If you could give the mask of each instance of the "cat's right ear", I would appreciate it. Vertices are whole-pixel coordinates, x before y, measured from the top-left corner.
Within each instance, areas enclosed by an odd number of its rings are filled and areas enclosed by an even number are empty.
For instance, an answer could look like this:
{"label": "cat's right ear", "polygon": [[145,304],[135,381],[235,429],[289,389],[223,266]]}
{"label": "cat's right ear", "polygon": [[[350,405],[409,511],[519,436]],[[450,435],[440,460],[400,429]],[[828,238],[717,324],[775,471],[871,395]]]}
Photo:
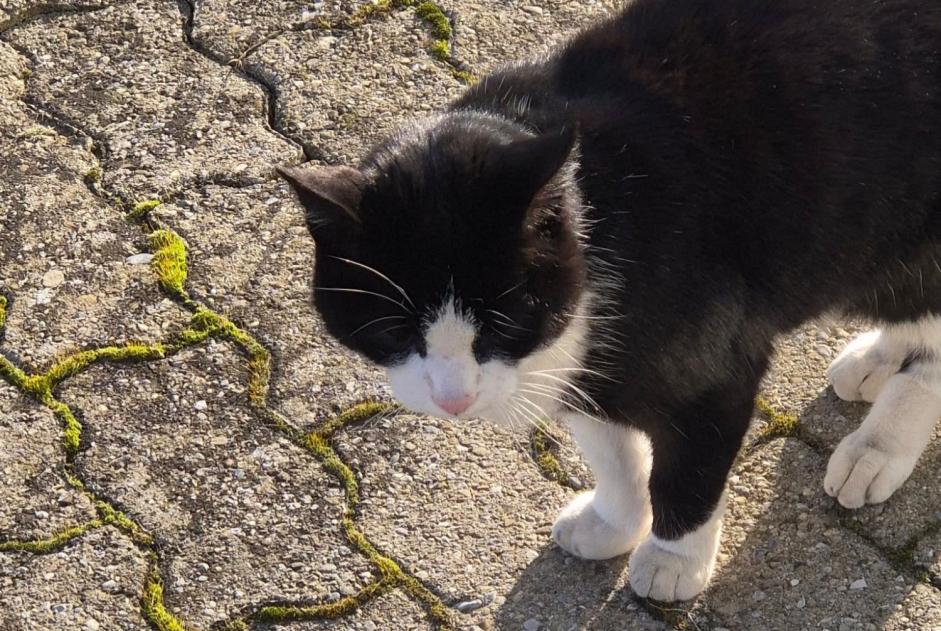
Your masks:
{"label": "cat's right ear", "polygon": [[344,166],[318,166],[309,168],[295,167],[278,167],[275,171],[292,186],[305,210],[308,227],[316,240],[326,228],[348,229],[361,224],[359,207],[366,181],[365,176],[356,169]]}

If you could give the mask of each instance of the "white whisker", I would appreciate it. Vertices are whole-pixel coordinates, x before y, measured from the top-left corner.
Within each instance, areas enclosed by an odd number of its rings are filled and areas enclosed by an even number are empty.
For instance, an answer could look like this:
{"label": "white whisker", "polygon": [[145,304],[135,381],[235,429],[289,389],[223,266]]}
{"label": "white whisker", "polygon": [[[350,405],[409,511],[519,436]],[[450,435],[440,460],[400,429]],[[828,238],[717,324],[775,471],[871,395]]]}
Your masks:
{"label": "white whisker", "polygon": [[336,256],[331,256],[329,257],[354,266],[359,267],[374,274],[387,282],[395,288],[412,307],[413,309],[417,310],[417,307],[405,291],[404,288],[392,281],[388,276],[369,266],[360,262]]}
{"label": "white whisker", "polygon": [[356,334],[372,325],[383,321],[390,320],[401,320],[406,319],[406,316],[391,315],[393,316],[388,316],[377,318],[361,326],[349,334],[349,338],[355,336]]}
{"label": "white whisker", "polygon": [[324,287],[314,287],[314,291],[320,291],[337,292],[357,294],[374,296],[392,303],[398,306],[408,313],[413,313],[404,304],[388,296],[374,292],[365,290],[348,288]]}

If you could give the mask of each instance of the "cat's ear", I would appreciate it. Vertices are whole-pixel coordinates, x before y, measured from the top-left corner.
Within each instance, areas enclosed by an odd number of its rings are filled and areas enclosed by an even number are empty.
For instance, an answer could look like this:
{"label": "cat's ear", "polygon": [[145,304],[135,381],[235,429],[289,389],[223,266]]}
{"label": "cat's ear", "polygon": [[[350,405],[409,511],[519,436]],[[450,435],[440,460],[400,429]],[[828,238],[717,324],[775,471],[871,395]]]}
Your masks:
{"label": "cat's ear", "polygon": [[360,224],[359,207],[366,181],[365,176],[356,169],[344,166],[318,166],[309,168],[295,167],[278,167],[276,172],[292,186],[305,210],[308,227],[316,239],[321,228],[332,226],[350,226]]}
{"label": "cat's ear", "polygon": [[548,130],[537,136],[516,141],[502,147],[495,166],[497,175],[506,193],[514,192],[526,203],[530,202],[549,181],[556,175],[566,162],[571,154],[576,140],[576,127],[571,124]]}

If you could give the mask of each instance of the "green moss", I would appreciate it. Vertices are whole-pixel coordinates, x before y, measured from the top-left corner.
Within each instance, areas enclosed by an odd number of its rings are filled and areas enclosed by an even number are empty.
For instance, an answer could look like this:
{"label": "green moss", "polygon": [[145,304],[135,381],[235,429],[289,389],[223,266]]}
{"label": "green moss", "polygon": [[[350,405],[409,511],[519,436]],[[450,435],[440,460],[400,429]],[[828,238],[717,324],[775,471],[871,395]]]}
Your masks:
{"label": "green moss", "polygon": [[102,171],[100,167],[94,166],[87,171],[84,176],[85,182],[89,184],[95,184],[100,182],[102,178]]}
{"label": "green moss", "polygon": [[352,613],[367,602],[393,589],[393,583],[385,581],[378,581],[368,585],[355,594],[340,599],[334,602],[310,606],[269,606],[263,607],[252,617],[255,621],[272,623],[281,622],[311,620],[336,619]]}
{"label": "green moss", "polygon": [[122,346],[113,346],[83,351],[67,356],[59,361],[43,376],[46,381],[46,387],[53,388],[66,379],[85,370],[94,363],[105,361],[118,362],[158,360],[165,357],[166,349],[163,344],[157,343],[150,345],[135,343],[129,343]]}
{"label": "green moss", "polygon": [[77,453],[80,447],[82,425],[74,415],[67,405],[59,401],[52,399],[49,394],[50,401],[46,405],[51,409],[62,424],[64,428],[63,433],[63,443],[67,457],[71,460]]}
{"label": "green moss", "polygon": [[765,417],[767,424],[758,434],[759,439],[764,440],[768,440],[779,437],[791,437],[797,435],[800,425],[798,417],[793,414],[778,411],[764,399],[760,396],[756,398],[755,405],[756,409]]}
{"label": "green moss", "polygon": [[544,427],[533,430],[530,436],[530,444],[533,459],[544,477],[565,487],[577,490],[573,484],[570,475],[564,471],[556,455],[548,429]]}
{"label": "green moss", "polygon": [[95,519],[80,525],[64,529],[46,539],[31,541],[10,541],[0,542],[0,552],[17,551],[39,554],[46,554],[57,551],[74,539],[81,536],[90,531],[102,527],[106,523],[100,519]]}
{"label": "green moss", "polygon": [[317,433],[310,433],[305,440],[306,447],[316,455],[327,471],[339,479],[345,493],[349,509],[354,511],[359,502],[359,493],[358,484],[352,471],[339,457],[326,440]]}
{"label": "green moss", "polygon": [[135,221],[144,217],[153,210],[163,203],[159,200],[146,200],[135,203],[124,217],[130,221]]}
{"label": "green moss", "polygon": [[115,526],[136,542],[146,546],[151,546],[153,543],[153,538],[147,533],[135,522],[129,518],[123,513],[114,509],[111,505],[99,500],[93,500],[97,511],[103,523]]}
{"label": "green moss", "polygon": [[187,251],[185,241],[174,232],[166,229],[154,231],[150,236],[150,244],[154,255],[150,265],[157,276],[161,287],[168,293],[177,298],[188,302],[189,298],[184,287],[187,276]]}
{"label": "green moss", "polygon": [[142,612],[145,618],[156,628],[160,631],[186,631],[186,626],[165,608],[162,579],[160,575],[156,555],[151,554],[151,566],[146,579],[141,601]]}
{"label": "green moss", "polygon": [[416,14],[424,21],[430,25],[432,33],[437,39],[446,43],[452,36],[452,29],[449,21],[447,17],[438,5],[430,1],[424,1],[415,8]]}
{"label": "green moss", "polygon": [[316,433],[321,437],[328,440],[338,431],[345,427],[361,423],[381,415],[390,414],[400,409],[397,405],[388,403],[367,401],[354,406],[346,410],[324,423],[318,428]]}
{"label": "green moss", "polygon": [[447,40],[437,40],[431,44],[431,52],[434,57],[441,61],[448,62],[451,56],[450,45]]}
{"label": "green moss", "polygon": [[255,407],[264,407],[270,378],[270,353],[250,335],[244,332],[227,318],[199,305],[191,319],[191,325],[196,330],[202,330],[231,341],[237,345],[247,354],[249,359],[248,364],[249,379],[248,390],[249,400]]}
{"label": "green moss", "polygon": [[6,314],[7,310],[8,300],[4,295],[0,294],[0,334],[2,334],[6,324]]}

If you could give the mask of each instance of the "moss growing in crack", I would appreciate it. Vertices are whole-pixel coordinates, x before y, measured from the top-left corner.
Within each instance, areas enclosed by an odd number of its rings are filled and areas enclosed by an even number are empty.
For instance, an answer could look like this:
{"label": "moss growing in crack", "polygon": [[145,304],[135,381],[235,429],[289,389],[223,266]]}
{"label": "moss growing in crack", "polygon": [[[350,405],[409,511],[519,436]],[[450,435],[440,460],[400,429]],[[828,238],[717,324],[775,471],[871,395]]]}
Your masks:
{"label": "moss growing in crack", "polygon": [[19,551],[35,554],[47,554],[59,550],[72,540],[85,534],[90,531],[104,526],[105,522],[99,518],[80,525],[67,528],[58,532],[46,539],[30,541],[10,541],[0,542],[0,552]]}
{"label": "moss growing in crack", "polygon": [[448,41],[444,40],[436,40],[432,45],[430,50],[433,56],[439,60],[445,62],[449,62],[451,55],[450,45]]}
{"label": "moss growing in crack", "polygon": [[205,330],[231,341],[243,349],[249,358],[248,365],[249,378],[248,393],[250,402],[257,407],[264,407],[270,378],[270,353],[250,335],[244,332],[227,318],[201,306],[196,308],[190,324],[197,330]]}
{"label": "moss growing in crack", "polygon": [[5,328],[6,322],[6,316],[7,310],[8,300],[5,295],[0,294],[0,334],[1,336]]}
{"label": "moss growing in crack", "polygon": [[64,427],[63,434],[63,442],[67,457],[71,460],[77,453],[80,447],[82,425],[74,415],[69,407],[65,404],[52,398],[50,393],[48,402],[44,402],[54,413]]}
{"label": "moss growing in crack", "polygon": [[126,534],[134,541],[146,546],[151,546],[153,543],[153,538],[136,523],[121,512],[116,510],[108,504],[100,500],[94,500],[95,507],[103,523],[115,526]]}
{"label": "moss growing in crack", "polygon": [[345,427],[367,421],[378,416],[392,413],[400,408],[396,404],[369,401],[356,405],[324,423],[315,432],[324,439],[329,439],[338,431]]}
{"label": "moss growing in crack", "polygon": [[187,250],[186,245],[182,238],[171,230],[162,229],[154,232],[150,235],[150,244],[154,255],[151,264],[161,286],[165,291],[175,297],[188,301],[189,299],[184,287],[187,276]]}
{"label": "moss growing in crack", "polygon": [[355,594],[342,598],[334,602],[317,605],[307,606],[275,605],[261,608],[252,618],[257,621],[271,623],[310,620],[336,619],[352,613],[369,601],[391,590],[394,586],[390,581],[377,581],[368,585]]}
{"label": "moss growing in crack", "polygon": [[151,554],[151,566],[146,579],[141,601],[142,612],[147,620],[160,631],[186,631],[186,627],[167,609],[164,603],[163,586],[162,579],[159,573],[156,555]]}
{"label": "moss growing in crack", "polygon": [[84,176],[84,181],[88,184],[96,184],[100,182],[102,178],[102,171],[100,167],[94,166],[87,171]]}
{"label": "moss growing in crack", "polygon": [[797,434],[800,426],[799,419],[795,414],[782,412],[778,411],[763,398],[759,396],[756,398],[755,405],[756,409],[766,418],[768,425],[759,432],[758,437],[761,440],[768,440],[779,437],[791,437]]}
{"label": "moss growing in crack", "polygon": [[430,1],[424,1],[415,8],[416,14],[425,22],[430,25],[433,35],[440,41],[446,42],[452,38],[452,30],[449,19],[438,5]]}
{"label": "moss growing in crack", "polygon": [[156,343],[151,345],[135,343],[129,343],[122,346],[113,346],[83,351],[67,356],[59,361],[42,376],[46,382],[43,386],[53,388],[64,380],[81,372],[91,365],[101,361],[110,361],[119,362],[155,360],[164,358],[166,350],[162,343]]}
{"label": "moss growing in crack", "polygon": [[551,444],[552,438],[547,428],[535,428],[530,435],[530,442],[533,458],[544,477],[568,488],[577,489],[570,475],[565,472],[560,463]]}
{"label": "moss growing in crack", "polygon": [[153,210],[163,203],[159,200],[146,200],[135,203],[124,217],[130,221],[136,221],[144,217]]}
{"label": "moss growing in crack", "polygon": [[343,487],[347,502],[350,510],[354,510],[359,502],[359,491],[358,484],[352,471],[338,456],[326,439],[316,433],[310,433],[305,440],[305,445],[319,458],[325,469],[339,479]]}
{"label": "moss growing in crack", "polygon": [[451,628],[452,622],[450,612],[440,599],[416,578],[404,572],[394,560],[382,554],[378,550],[357,527],[353,519],[360,500],[358,483],[351,469],[340,458],[329,442],[329,438],[339,429],[352,423],[359,422],[394,409],[392,405],[377,403],[366,403],[354,407],[322,425],[320,430],[309,433],[303,439],[303,444],[316,455],[325,469],[340,481],[345,493],[347,504],[341,525],[344,535],[353,547],[366,556],[382,575],[382,583],[386,582],[399,587],[423,605],[430,619],[440,628]]}

